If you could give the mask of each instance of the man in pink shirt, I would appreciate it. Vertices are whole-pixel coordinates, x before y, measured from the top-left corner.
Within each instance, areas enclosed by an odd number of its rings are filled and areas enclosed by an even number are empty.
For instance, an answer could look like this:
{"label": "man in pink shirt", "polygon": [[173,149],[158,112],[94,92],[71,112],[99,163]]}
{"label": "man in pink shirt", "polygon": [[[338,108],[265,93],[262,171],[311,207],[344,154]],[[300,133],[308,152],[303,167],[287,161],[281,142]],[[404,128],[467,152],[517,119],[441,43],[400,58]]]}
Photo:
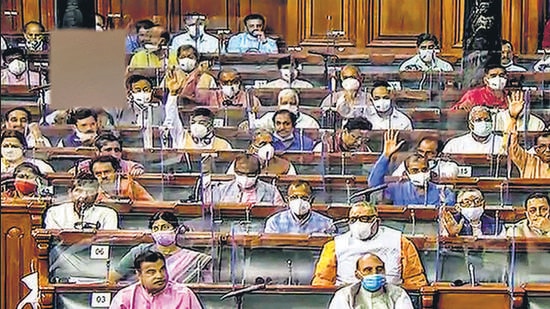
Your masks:
{"label": "man in pink shirt", "polygon": [[38,72],[28,70],[27,63],[24,51],[20,48],[8,48],[2,52],[2,58],[7,67],[7,68],[1,70],[1,85],[21,85],[30,87],[45,84],[45,81]]}
{"label": "man in pink shirt", "polygon": [[497,108],[506,109],[507,107],[506,96],[504,91],[507,81],[507,76],[506,69],[500,64],[489,64],[484,68],[485,74],[483,80],[485,85],[484,86],[468,90],[457,103],[452,106],[452,110],[464,110],[469,111],[472,107],[480,105],[489,107],[490,108]]}
{"label": "man in pink shirt", "polygon": [[165,259],[162,253],[147,251],[137,256],[133,263],[140,281],[121,290],[115,295],[111,304],[110,309],[163,309],[167,308],[174,309],[202,309],[203,307],[199,300],[192,290],[181,284],[169,281],[168,275],[166,271]]}

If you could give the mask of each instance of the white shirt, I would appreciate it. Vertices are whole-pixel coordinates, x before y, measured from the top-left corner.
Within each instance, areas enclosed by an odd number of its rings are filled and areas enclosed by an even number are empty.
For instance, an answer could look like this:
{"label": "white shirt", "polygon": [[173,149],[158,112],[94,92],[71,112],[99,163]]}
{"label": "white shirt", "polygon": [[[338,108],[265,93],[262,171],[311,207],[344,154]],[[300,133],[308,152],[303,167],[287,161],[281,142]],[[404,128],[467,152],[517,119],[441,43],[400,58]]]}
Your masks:
{"label": "white shirt", "polygon": [[498,154],[501,148],[504,139],[500,136],[492,134],[489,137],[483,144],[473,139],[472,133],[468,133],[468,134],[450,139],[446,144],[442,152],[452,154]]}
{"label": "white shirt", "polygon": [[550,72],[550,57],[545,58],[547,59],[542,59],[535,63],[533,70],[536,72]]}
{"label": "white shirt", "polygon": [[[60,205],[51,207],[47,210],[45,219],[44,221],[46,229],[75,229],[75,223],[82,221],[80,217],[75,211],[73,202],[69,202]],[[84,211],[83,220],[86,223],[95,223],[99,222],[100,226],[99,229],[110,230],[114,230],[118,229],[118,217],[116,211],[108,207],[96,206],[94,205]]]}
{"label": "white shirt", "polygon": [[171,51],[176,52],[179,47],[183,45],[190,45],[196,48],[199,53],[218,53],[219,43],[217,38],[207,33],[205,33],[201,36],[197,42],[198,48],[195,44],[195,40],[192,38],[188,32],[181,34],[174,37],[170,46]]}
{"label": "white shirt", "polygon": [[266,85],[262,86],[262,88],[313,88],[313,86],[310,82],[303,80],[297,79],[293,80],[292,85],[287,81],[281,78],[274,80],[267,83]]}
{"label": "white shirt", "polygon": [[[28,134],[26,137],[27,146],[30,150],[30,148],[35,148],[36,144],[36,140],[34,136],[32,134]],[[44,147],[52,147],[50,140],[47,137],[43,136],[42,137],[44,143]]]}
{"label": "white shirt", "polygon": [[[300,111],[296,124],[296,129],[319,129],[320,126],[316,119],[311,116],[304,113]],[[273,116],[276,112],[268,112],[260,118],[255,120],[254,124],[255,128],[259,128],[268,130],[272,132],[275,130],[273,122]]]}
{"label": "white shirt", "polygon": [[449,71],[453,71],[452,65],[448,62],[438,58],[439,57],[434,57],[433,62],[432,60],[431,66],[422,61],[418,54],[402,63],[400,67],[399,66],[399,71],[445,71],[443,72]]}
{"label": "white shirt", "polygon": [[341,90],[332,94],[332,99],[330,94],[325,97],[322,102],[320,107],[324,110],[328,110],[329,108],[333,108],[344,118],[365,117],[367,113],[367,109],[372,107],[372,103],[369,101],[367,93],[361,90],[357,92],[357,96],[354,98],[353,102],[345,102],[345,90]]}
{"label": "white shirt", "polygon": [[[511,120],[511,117],[508,110],[502,110],[497,113],[494,120],[495,124],[495,131],[505,131],[508,125]],[[544,131],[546,125],[544,121],[537,116],[530,114],[527,126],[527,131]],[[524,123],[523,116],[519,116],[517,120],[516,127],[518,131],[524,131]]]}
{"label": "white shirt", "polygon": [[372,130],[385,130],[389,129],[391,123],[391,129],[404,130],[413,130],[412,122],[409,117],[397,109],[398,108],[393,107],[393,112],[389,117],[381,118],[378,114],[374,108],[370,108],[365,117],[371,122],[372,126]]}
{"label": "white shirt", "polygon": [[506,71],[509,72],[526,72],[527,70],[527,69],[521,66],[516,65],[512,63],[507,66],[505,66]]}

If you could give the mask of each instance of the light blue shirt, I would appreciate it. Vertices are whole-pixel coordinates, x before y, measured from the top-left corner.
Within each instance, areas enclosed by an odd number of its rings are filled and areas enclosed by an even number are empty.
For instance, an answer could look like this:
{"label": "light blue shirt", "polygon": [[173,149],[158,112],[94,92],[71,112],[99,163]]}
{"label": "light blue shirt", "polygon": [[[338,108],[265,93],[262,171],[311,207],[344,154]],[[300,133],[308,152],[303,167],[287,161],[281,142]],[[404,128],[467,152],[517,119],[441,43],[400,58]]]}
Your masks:
{"label": "light blue shirt", "polygon": [[[447,188],[440,190],[436,185],[431,182],[428,182],[427,191],[427,196],[419,194],[415,186],[409,181],[392,182],[388,184],[388,188],[384,190],[384,194],[385,198],[391,199],[394,205],[406,206],[409,205],[424,205],[422,204],[440,206],[443,202],[449,206],[454,206],[456,201],[454,192]],[[378,186],[384,183],[384,177],[388,169],[390,161],[389,158],[382,154],[375,164],[369,176],[368,183],[369,187],[373,187]],[[444,195],[444,202],[440,199]]]}
{"label": "light blue shirt", "polygon": [[334,232],[334,228],[332,225],[332,219],[316,212],[312,211],[308,217],[301,221],[298,220],[291,210],[286,210],[275,214],[268,218],[266,222],[265,233],[297,233],[301,234],[322,233],[329,233]]}
{"label": "light blue shirt", "polygon": [[217,38],[209,34],[205,33],[196,41],[192,38],[188,32],[185,33],[181,34],[174,37],[170,46],[171,51],[176,52],[179,47],[183,45],[190,45],[196,48],[199,53],[218,53],[218,49],[219,45]]}
{"label": "light blue shirt", "polygon": [[245,53],[249,52],[264,53],[271,53],[275,54],[279,52],[276,44],[276,41],[270,38],[267,38],[266,42],[262,43],[256,38],[245,32],[233,36],[230,38],[227,47],[227,53]]}

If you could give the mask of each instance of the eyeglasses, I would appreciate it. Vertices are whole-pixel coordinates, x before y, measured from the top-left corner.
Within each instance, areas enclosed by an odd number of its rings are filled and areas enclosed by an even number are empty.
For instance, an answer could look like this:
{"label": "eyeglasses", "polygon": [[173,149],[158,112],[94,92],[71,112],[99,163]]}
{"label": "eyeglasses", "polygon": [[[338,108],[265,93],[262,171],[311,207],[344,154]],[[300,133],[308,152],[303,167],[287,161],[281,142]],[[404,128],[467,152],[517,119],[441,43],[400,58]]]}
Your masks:
{"label": "eyeglasses", "polygon": [[289,195],[289,200],[292,200],[301,199],[305,201],[309,201],[310,199],[310,197],[309,196],[305,196],[291,195],[290,197]]}
{"label": "eyeglasses", "polygon": [[248,172],[235,171],[235,174],[239,176],[255,177],[258,176],[258,173],[254,172],[246,173]]}
{"label": "eyeglasses", "polygon": [[350,224],[352,224],[358,221],[359,221],[363,223],[370,223],[374,222],[377,218],[376,214],[372,216],[367,216],[351,217],[350,216],[348,220]]}
{"label": "eyeglasses", "polygon": [[479,198],[476,198],[472,199],[464,199],[458,202],[459,206],[466,207],[477,207],[482,205],[483,203],[483,199]]}

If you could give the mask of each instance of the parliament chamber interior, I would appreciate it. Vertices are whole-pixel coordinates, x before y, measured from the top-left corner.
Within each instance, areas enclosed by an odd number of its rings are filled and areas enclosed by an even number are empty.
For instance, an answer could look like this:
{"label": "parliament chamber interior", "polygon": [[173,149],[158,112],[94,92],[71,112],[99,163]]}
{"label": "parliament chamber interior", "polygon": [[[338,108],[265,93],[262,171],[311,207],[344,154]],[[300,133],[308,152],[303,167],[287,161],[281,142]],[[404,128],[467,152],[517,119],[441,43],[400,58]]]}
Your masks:
{"label": "parliament chamber interior", "polygon": [[184,0],[2,0],[1,59],[1,309],[84,309],[237,308],[424,309],[471,308],[550,309],[550,5],[548,0]]}

